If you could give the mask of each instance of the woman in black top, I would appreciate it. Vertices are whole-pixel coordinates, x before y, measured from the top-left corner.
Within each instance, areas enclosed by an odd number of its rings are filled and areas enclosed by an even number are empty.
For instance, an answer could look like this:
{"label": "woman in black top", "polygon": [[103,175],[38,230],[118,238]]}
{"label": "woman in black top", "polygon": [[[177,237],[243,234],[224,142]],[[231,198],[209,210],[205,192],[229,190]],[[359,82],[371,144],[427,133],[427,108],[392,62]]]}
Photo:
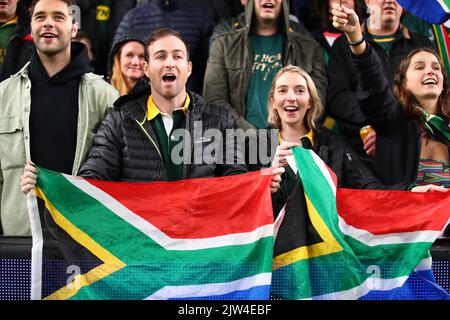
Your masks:
{"label": "woman in black top", "polygon": [[375,164],[378,175],[386,184],[407,183],[412,191],[423,191],[436,190],[445,192],[450,185],[449,163],[450,135],[449,125],[450,113],[450,91],[448,77],[439,56],[432,50],[426,48],[415,50],[402,61],[395,75],[393,90],[390,89],[378,57],[371,46],[364,39],[359,22],[358,17],[353,10],[335,5],[333,9],[333,26],[345,33],[352,52],[352,59],[358,74],[361,97],[360,105],[363,112],[370,121],[377,133]]}

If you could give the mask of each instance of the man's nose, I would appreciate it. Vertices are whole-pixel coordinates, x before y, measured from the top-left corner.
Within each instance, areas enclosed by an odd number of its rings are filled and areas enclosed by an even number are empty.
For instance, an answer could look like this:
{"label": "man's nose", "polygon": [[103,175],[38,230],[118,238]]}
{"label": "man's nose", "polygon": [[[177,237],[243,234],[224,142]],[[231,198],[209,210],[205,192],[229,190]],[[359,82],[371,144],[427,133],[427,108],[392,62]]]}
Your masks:
{"label": "man's nose", "polygon": [[165,67],[169,68],[173,68],[174,66],[174,59],[172,57],[168,57],[165,62]]}

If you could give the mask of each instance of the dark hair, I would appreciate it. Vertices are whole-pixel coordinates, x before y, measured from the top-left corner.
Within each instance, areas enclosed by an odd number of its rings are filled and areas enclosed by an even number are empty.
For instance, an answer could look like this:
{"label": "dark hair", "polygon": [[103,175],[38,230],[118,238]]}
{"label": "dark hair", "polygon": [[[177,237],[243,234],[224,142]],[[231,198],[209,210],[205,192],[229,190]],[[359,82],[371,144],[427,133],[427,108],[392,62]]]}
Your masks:
{"label": "dark hair", "polygon": [[[29,9],[30,15],[31,18],[33,16],[35,7],[38,2],[42,0],[33,0],[31,4]],[[74,1],[72,0],[59,0],[67,4],[68,8],[69,7],[73,5],[74,5]]]}
{"label": "dark hair", "polygon": [[[153,31],[149,37],[147,41],[146,46],[147,50],[150,45],[160,39],[169,36],[173,36],[181,40],[184,44],[186,48],[187,56],[187,60],[189,60],[189,47],[187,42],[180,33],[172,29],[168,28],[161,28]],[[146,55],[147,63],[149,57],[150,56]]]}
{"label": "dark hair", "polygon": [[[326,31],[336,33],[340,33],[340,31],[336,30],[332,24],[332,21],[330,20],[329,7],[329,0],[315,0],[315,9],[320,18],[321,25],[324,31]],[[363,16],[363,1],[361,0],[354,0],[355,7],[354,11],[358,16],[360,21],[362,20]]]}
{"label": "dark hair", "polygon": [[424,47],[416,49],[410,52],[407,57],[402,60],[395,74],[393,85],[393,93],[404,110],[409,117],[415,120],[422,120],[422,111],[417,107],[421,107],[420,104],[412,93],[406,87],[406,74],[414,55],[421,52],[427,52],[433,54],[439,62],[443,76],[443,90],[438,100],[438,114],[448,119],[450,118],[450,94],[449,79],[442,61],[436,51],[431,48]]}

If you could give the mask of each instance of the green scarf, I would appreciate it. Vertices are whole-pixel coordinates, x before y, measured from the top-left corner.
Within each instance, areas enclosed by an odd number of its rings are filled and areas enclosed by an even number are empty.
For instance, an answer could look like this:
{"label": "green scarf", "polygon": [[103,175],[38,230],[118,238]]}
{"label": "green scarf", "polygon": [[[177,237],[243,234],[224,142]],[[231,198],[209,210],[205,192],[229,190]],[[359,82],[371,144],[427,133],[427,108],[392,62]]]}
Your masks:
{"label": "green scarf", "polygon": [[426,111],[421,108],[420,108],[423,113],[422,121],[427,131],[429,131],[433,136],[436,132],[432,129],[439,131],[449,142],[450,140],[450,132],[449,127],[448,129],[449,124],[445,122],[443,118],[439,116],[430,114]]}

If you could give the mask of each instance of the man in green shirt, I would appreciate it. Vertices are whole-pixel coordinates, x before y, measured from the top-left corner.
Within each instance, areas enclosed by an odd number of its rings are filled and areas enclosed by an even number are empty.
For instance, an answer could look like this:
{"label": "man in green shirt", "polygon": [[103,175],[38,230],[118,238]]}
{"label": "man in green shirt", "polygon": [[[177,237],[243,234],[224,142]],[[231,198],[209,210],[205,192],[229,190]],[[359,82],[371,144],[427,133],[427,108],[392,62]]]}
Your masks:
{"label": "man in green shirt", "polygon": [[323,102],[325,102],[325,97],[327,81],[323,54],[318,43],[313,39],[305,35],[292,31],[289,27],[289,2],[285,0],[249,0],[245,10],[246,27],[220,35],[212,44],[208,61],[204,82],[203,95],[209,102],[223,106],[230,110],[235,118],[239,127],[243,129],[258,128],[267,128],[267,105],[269,89],[274,76],[280,68],[286,65],[295,65],[300,67],[310,74],[314,81]]}
{"label": "man in green shirt", "polygon": [[5,0],[0,3],[0,74],[3,67],[4,62],[6,54],[6,50],[10,41],[11,36],[18,22],[18,19],[16,14],[17,4],[18,0]]}

